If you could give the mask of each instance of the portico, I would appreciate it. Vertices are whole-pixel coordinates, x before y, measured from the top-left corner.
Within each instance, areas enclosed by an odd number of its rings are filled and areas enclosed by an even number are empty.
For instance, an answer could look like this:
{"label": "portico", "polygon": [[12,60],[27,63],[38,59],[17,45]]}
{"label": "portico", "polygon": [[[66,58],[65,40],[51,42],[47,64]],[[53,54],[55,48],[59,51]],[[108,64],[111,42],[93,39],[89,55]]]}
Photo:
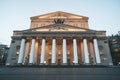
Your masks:
{"label": "portico", "polygon": [[[93,56],[95,56],[95,62],[96,64],[100,64],[101,63],[99,51],[97,43],[97,39],[95,37],[95,39],[87,37],[86,38],[78,37],[41,37],[37,38],[39,37],[34,38],[30,37],[32,38],[28,38],[24,39],[26,38],[21,39],[21,43],[19,56],[18,59],[18,63],[23,63],[39,65],[50,65],[54,64],[59,65],[69,64],[70,65],[79,64],[83,65],[88,64],[93,64],[91,65],[95,64],[89,61],[92,61],[89,59],[94,59],[90,57]],[[26,56],[25,51],[28,45],[28,43],[32,45],[28,46],[31,47]],[[92,47],[94,48],[94,54],[90,52],[91,48]],[[91,43],[92,46],[90,47],[89,46],[90,42]],[[24,57],[28,57],[26,61],[25,60],[26,58]],[[34,45],[37,43],[38,43],[38,45]],[[34,56],[38,55],[37,56],[37,57]],[[25,42],[26,40],[26,44]],[[91,42],[89,41],[93,41]]]}

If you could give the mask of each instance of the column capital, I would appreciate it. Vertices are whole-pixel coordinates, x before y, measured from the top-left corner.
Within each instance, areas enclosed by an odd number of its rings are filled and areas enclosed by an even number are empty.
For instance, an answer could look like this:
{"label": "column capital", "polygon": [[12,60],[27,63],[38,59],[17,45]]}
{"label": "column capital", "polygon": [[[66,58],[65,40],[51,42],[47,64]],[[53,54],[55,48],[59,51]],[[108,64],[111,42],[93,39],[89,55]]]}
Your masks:
{"label": "column capital", "polygon": [[93,36],[93,39],[97,39],[96,35],[94,38]]}
{"label": "column capital", "polygon": [[67,41],[68,37],[64,37],[61,39],[66,39]]}
{"label": "column capital", "polygon": [[42,39],[46,39],[47,38],[43,36]]}
{"label": "column capital", "polygon": [[22,36],[21,39],[26,39],[26,37],[24,36]]}
{"label": "column capital", "polygon": [[36,37],[34,36],[32,36],[32,39],[36,39]]}
{"label": "column capital", "polygon": [[73,37],[71,38],[76,39],[78,37]]}
{"label": "column capital", "polygon": [[26,43],[29,42],[31,41],[28,39],[26,39]]}
{"label": "column capital", "polygon": [[91,37],[90,40],[90,42],[93,42],[94,39],[97,39],[97,37]]}
{"label": "column capital", "polygon": [[67,39],[67,37],[63,37],[63,39]]}
{"label": "column capital", "polygon": [[52,39],[56,39],[56,37],[52,37]]}
{"label": "column capital", "polygon": [[87,39],[87,37],[83,37],[83,39]]}

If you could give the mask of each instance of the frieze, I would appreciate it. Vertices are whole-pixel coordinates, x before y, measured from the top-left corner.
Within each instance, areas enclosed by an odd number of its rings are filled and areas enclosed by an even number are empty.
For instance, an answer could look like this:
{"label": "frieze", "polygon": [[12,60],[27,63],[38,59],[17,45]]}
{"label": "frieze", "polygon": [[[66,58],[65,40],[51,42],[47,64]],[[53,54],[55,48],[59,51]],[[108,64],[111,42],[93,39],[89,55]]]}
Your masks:
{"label": "frieze", "polygon": [[23,36],[27,36],[25,37],[29,36],[33,36],[40,37],[44,36],[49,37],[60,37],[58,36],[67,37],[85,37],[83,36],[87,37],[91,36],[92,37],[96,36],[96,33],[90,33],[84,32],[86,33],[80,32],[25,32],[24,31]]}
{"label": "frieze", "polygon": [[[17,31],[19,32],[16,31],[12,37],[12,38],[16,38],[27,37],[105,37],[105,35],[103,35],[103,33],[99,31],[99,35],[98,36],[97,32],[88,32],[90,31],[86,32],[72,31],[67,32],[69,31],[59,32],[60,31],[56,32],[58,31],[46,32],[34,32],[28,31],[30,32],[23,31],[25,32],[21,32]],[[101,33],[101,34],[100,35],[100,33]]]}

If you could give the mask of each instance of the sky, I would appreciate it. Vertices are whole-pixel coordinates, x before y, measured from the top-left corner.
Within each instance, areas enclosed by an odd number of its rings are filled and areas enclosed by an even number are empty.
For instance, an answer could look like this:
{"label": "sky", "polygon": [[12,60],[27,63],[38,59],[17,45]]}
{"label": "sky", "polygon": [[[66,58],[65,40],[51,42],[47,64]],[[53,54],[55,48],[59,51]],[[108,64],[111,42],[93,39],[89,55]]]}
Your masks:
{"label": "sky", "polygon": [[108,36],[112,34],[117,34],[120,29],[120,0],[0,0],[0,44],[5,44],[9,46],[11,41],[11,36],[13,35],[13,31],[16,30],[22,30],[29,29],[30,25],[30,17],[35,16],[52,12],[59,11],[67,12],[75,14],[89,17],[89,28],[95,30],[104,30],[106,31],[106,35]]}

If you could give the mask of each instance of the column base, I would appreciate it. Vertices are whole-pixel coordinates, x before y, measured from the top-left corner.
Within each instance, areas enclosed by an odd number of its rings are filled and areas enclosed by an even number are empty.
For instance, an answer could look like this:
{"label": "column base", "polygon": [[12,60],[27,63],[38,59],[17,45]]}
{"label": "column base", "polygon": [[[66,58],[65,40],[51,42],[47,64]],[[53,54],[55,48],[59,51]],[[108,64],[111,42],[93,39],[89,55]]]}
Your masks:
{"label": "column base", "polygon": [[102,63],[96,63],[96,65],[102,65]]}
{"label": "column base", "polygon": [[80,65],[78,63],[74,63],[73,65]]}
{"label": "column base", "polygon": [[69,65],[67,63],[63,63],[62,65]]}
{"label": "column base", "polygon": [[113,63],[109,63],[110,66],[113,66]]}
{"label": "column base", "polygon": [[27,64],[30,66],[35,65],[32,63]]}
{"label": "column base", "polygon": [[92,63],[92,65],[96,65],[96,63]]}
{"label": "column base", "polygon": [[40,63],[39,65],[46,65],[44,63]]}
{"label": "column base", "polygon": [[7,63],[4,65],[9,66],[10,66],[10,63]]}
{"label": "column base", "polygon": [[21,66],[23,64],[21,63],[17,63],[18,66]]}
{"label": "column base", "polygon": [[26,65],[26,63],[22,63],[22,65]]}
{"label": "column base", "polygon": [[56,63],[52,63],[51,65],[56,65]]}
{"label": "column base", "polygon": [[89,63],[84,63],[84,65],[92,65]]}

